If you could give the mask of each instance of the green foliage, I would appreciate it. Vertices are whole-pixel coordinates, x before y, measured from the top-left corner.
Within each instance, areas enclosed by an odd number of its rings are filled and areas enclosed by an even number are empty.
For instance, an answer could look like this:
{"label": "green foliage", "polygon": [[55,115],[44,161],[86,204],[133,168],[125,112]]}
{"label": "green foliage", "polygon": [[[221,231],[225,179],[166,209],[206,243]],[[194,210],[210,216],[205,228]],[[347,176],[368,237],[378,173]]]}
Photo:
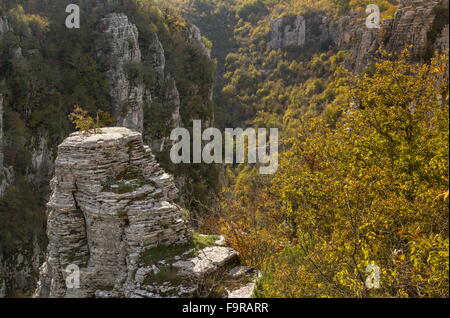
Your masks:
{"label": "green foliage", "polygon": [[263,0],[247,0],[246,1],[242,1],[239,5],[236,12],[238,17],[244,20],[249,21],[256,22],[261,16],[266,15],[268,12]]}
{"label": "green foliage", "polygon": [[74,110],[70,115],[69,113],[69,118],[76,128],[77,129],[87,135],[92,133],[94,134],[101,133],[100,129],[109,125],[113,122],[109,114],[100,110],[96,112],[95,118],[91,117],[87,111],[78,106],[75,106]]}
{"label": "green foliage", "polygon": [[[292,138],[284,142],[279,171],[270,178],[265,179],[246,169],[239,173],[234,184],[224,194],[224,210],[222,228],[233,247],[237,248],[246,263],[260,267],[265,274],[259,285],[258,295],[264,297],[448,297],[449,240],[448,234],[448,84],[446,72],[448,56],[437,57],[430,65],[408,64],[409,55],[405,53],[397,58],[387,54],[388,60],[377,63],[372,71],[347,79],[353,105],[341,105],[341,114],[335,123],[327,122],[325,117],[303,118],[292,131]],[[376,264],[381,270],[381,288],[369,289],[365,284],[367,276],[366,269],[369,264]]]}
{"label": "green foliage", "polygon": [[[109,179],[105,182],[103,191],[110,191],[114,193],[120,194],[129,193],[134,191],[142,187],[147,184],[151,183],[151,181],[145,178],[141,175],[135,171],[125,170],[116,176]],[[134,200],[139,201],[140,198],[137,198]],[[113,154],[108,154],[109,156],[113,156]]]}
{"label": "green foliage", "polygon": [[438,6],[433,9],[433,13],[436,14],[431,27],[427,34],[427,43],[426,50],[424,56],[425,60],[430,60],[434,54],[434,48],[436,40],[442,33],[444,27],[449,24],[449,13],[448,8],[442,6]]}
{"label": "green foliage", "polygon": [[46,218],[44,209],[40,204],[35,192],[28,182],[22,177],[18,177],[15,183],[9,187],[4,195],[0,200],[0,249],[2,249],[5,255],[12,255],[17,248],[31,244],[36,237],[38,241],[43,247],[45,241],[45,235],[43,232]]}
{"label": "green foliage", "polygon": [[125,71],[127,78],[132,86],[136,86],[142,83],[144,79],[143,76],[143,65],[140,63],[132,62],[125,65]]}

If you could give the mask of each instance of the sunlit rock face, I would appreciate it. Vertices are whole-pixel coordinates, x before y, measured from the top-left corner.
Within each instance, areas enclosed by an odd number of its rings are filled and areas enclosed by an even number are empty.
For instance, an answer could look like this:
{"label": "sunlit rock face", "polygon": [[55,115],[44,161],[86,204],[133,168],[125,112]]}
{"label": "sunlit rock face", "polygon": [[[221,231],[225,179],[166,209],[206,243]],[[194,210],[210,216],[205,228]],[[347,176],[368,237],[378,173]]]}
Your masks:
{"label": "sunlit rock face", "polygon": [[291,47],[300,47],[304,46],[306,39],[306,19],[302,16],[298,16],[293,18],[279,18],[272,21],[271,26],[271,39],[268,46],[275,49]]}
{"label": "sunlit rock face", "polygon": [[385,48],[389,51],[393,52],[410,44],[413,55],[418,56],[424,55],[428,45],[431,49],[438,48],[448,49],[448,37],[446,41],[447,45],[440,40],[441,36],[448,30],[448,20],[447,27],[439,30],[435,30],[436,36],[429,33],[435,26],[435,19],[440,19],[438,8],[448,8],[448,2],[421,0],[403,0],[393,19],[390,24],[386,27],[385,32],[389,34],[385,36]]}
{"label": "sunlit rock face", "polygon": [[137,27],[129,21],[126,15],[119,13],[113,13],[106,16],[102,21],[102,27],[106,41],[110,44],[106,59],[109,61],[109,69],[106,74],[111,86],[110,94],[113,112],[114,117],[118,120],[117,124],[137,131],[142,132],[144,123],[144,108],[145,88],[142,82],[134,82],[130,76],[130,70],[140,64],[142,60],[142,56],[138,41],[139,36]]}
{"label": "sunlit rock face", "polygon": [[[36,295],[42,297],[91,297],[102,291],[114,291],[119,296],[126,296],[127,292],[133,290],[135,274],[141,254],[145,250],[162,245],[167,246],[187,243],[191,236],[182,217],[182,209],[172,202],[178,193],[171,178],[161,169],[154,159],[149,148],[143,146],[141,134],[125,128],[103,128],[100,133],[85,135],[81,133],[73,134],[58,147],[58,156],[55,163],[55,176],[51,182],[52,195],[48,204],[48,233],[49,243],[46,261],[42,267],[40,280]],[[80,289],[68,289],[66,283],[66,267],[73,264],[80,268]]]}

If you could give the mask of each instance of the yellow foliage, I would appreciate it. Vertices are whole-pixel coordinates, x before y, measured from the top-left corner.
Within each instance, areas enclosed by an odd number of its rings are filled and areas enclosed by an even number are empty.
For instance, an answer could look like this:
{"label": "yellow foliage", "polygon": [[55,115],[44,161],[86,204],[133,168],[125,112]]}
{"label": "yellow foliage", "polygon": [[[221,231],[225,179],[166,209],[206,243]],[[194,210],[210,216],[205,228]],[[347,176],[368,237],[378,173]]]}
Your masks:
{"label": "yellow foliage", "polygon": [[[239,250],[244,261],[262,269],[265,274],[259,285],[258,296],[269,297],[448,297],[449,248],[448,225],[448,100],[441,97],[448,96],[448,81],[445,70],[449,56],[436,57],[429,66],[408,64],[408,55],[406,51],[399,59],[382,61],[376,65],[373,73],[347,79],[351,85],[352,106],[342,105],[342,114],[337,123],[332,125],[324,118],[316,117],[298,121],[291,138],[284,143],[278,172],[272,178],[262,178],[248,168],[241,171],[235,184],[224,193],[224,205],[223,230],[233,246]],[[379,267],[380,288],[369,288],[366,282],[368,265]]]}

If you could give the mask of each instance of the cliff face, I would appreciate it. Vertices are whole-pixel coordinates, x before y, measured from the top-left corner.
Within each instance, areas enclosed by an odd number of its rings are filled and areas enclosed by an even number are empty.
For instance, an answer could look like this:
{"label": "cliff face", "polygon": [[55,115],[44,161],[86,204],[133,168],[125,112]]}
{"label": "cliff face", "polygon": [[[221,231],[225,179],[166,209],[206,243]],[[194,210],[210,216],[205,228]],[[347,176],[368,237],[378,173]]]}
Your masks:
{"label": "cliff face", "polygon": [[[3,96],[0,92],[0,199],[3,195],[5,190],[11,183],[13,178],[11,169],[6,169],[4,166],[4,156],[3,143],[4,133],[3,124],[4,108],[3,106],[4,100]],[[8,20],[4,16],[0,16],[0,40],[2,39],[3,35],[11,30]],[[0,295],[1,297],[1,292]]]}
{"label": "cliff face", "polygon": [[[104,36],[101,40],[108,43],[107,53],[98,52],[108,63],[107,77],[111,87],[110,95],[113,116],[117,119],[117,125],[121,126],[143,133],[145,139],[155,152],[161,152],[170,148],[171,142],[168,135],[156,137],[146,133],[152,130],[153,123],[144,120],[145,113],[151,113],[154,105],[159,103],[166,105],[172,109],[172,115],[164,119],[164,124],[169,130],[181,126],[181,116],[180,111],[181,101],[176,81],[166,68],[166,61],[165,50],[156,33],[151,36],[150,44],[141,48],[138,28],[122,13],[111,13],[101,20],[101,30]],[[200,30],[194,25],[190,25],[187,30],[186,39],[198,47],[202,55],[211,58],[210,53],[203,42]],[[144,62],[143,55],[148,57],[154,78],[152,83],[143,82],[141,71]],[[210,90],[212,91],[212,82]]]}
{"label": "cliff face", "polygon": [[[125,292],[125,285],[130,286],[141,254],[147,249],[161,245],[173,245],[186,243],[190,235],[182,218],[182,210],[172,202],[177,193],[171,177],[159,168],[148,147],[143,146],[141,134],[123,128],[101,129],[103,133],[87,136],[77,133],[72,135],[60,145],[55,170],[55,177],[52,181],[52,195],[48,205],[48,236],[49,240],[47,261],[43,266],[38,295],[42,296],[61,297],[93,297],[96,291],[113,289]],[[73,263],[81,268],[81,288],[76,290],[67,290],[64,282],[65,268]]]}
{"label": "cliff face", "polygon": [[3,35],[3,34],[9,31],[10,31],[10,26],[8,21],[6,17],[2,16],[0,16],[0,39]]}
{"label": "cliff face", "polygon": [[277,49],[281,48],[294,47],[301,47],[305,44],[306,38],[306,19],[302,16],[298,16],[293,19],[281,18],[272,21],[271,26],[272,33],[271,40],[268,44],[269,47]]}
{"label": "cliff face", "polygon": [[349,68],[359,73],[369,65],[378,49],[383,48],[392,53],[400,51],[407,46],[411,46],[413,57],[419,61],[430,57],[428,52],[444,52],[449,49],[448,36],[448,14],[445,22],[443,11],[448,10],[448,1],[402,0],[393,19],[385,19],[382,23],[380,28],[366,28],[366,16],[351,13],[336,20],[326,18],[318,19],[317,15],[313,14],[305,17],[301,16],[276,19],[271,23],[271,40],[267,46],[274,48],[292,48],[303,49],[306,42],[317,46],[318,51],[329,48],[327,46],[335,45],[338,49],[345,50],[349,53]]}
{"label": "cliff face", "polygon": [[[182,209],[173,202],[178,192],[170,176],[160,169],[153,157],[149,148],[143,145],[142,135],[125,128],[105,128],[93,135],[73,134],[60,145],[56,161],[55,176],[52,182],[52,195],[48,205],[48,234],[49,242],[46,261],[42,266],[36,296],[43,297],[151,297],[192,295],[197,289],[198,280],[215,272],[237,257],[237,253],[230,248],[219,246],[206,247],[194,257],[195,247],[191,248],[191,234],[182,216]],[[80,288],[67,288],[66,279],[68,275],[66,269],[71,264],[80,268]],[[159,275],[168,272],[179,278]]]}
{"label": "cliff face", "polygon": [[[421,57],[426,53],[427,45],[440,48],[445,43],[436,43],[436,40],[443,34],[444,30],[435,30],[437,33],[434,40],[429,33],[433,27],[434,21],[439,18],[439,12],[435,10],[439,7],[448,8],[448,1],[441,4],[441,1],[403,0],[393,19],[386,24],[384,32],[384,47],[389,51],[394,52],[407,45],[411,45],[414,56]],[[448,46],[444,49],[449,49]],[[448,29],[448,20],[447,27]]]}
{"label": "cliff face", "polygon": [[359,19],[359,27],[354,27],[350,22],[348,17],[342,19],[337,23],[338,32],[334,32],[336,42],[344,49],[348,49],[350,54],[350,67],[358,72],[362,71],[372,60],[374,55],[380,47],[392,53],[398,53],[409,45],[412,49],[411,53],[415,60],[422,61],[427,58],[432,57],[432,53],[436,51],[443,53],[449,49],[447,33],[448,33],[448,18],[440,27],[436,21],[442,19],[442,10],[448,10],[448,2],[415,0],[404,0],[401,3],[393,19],[385,20],[382,24],[380,29],[369,29],[364,26],[364,22]]}
{"label": "cliff face", "polygon": [[4,136],[3,127],[3,96],[4,95],[0,94],[0,198],[3,196],[6,189],[13,181],[14,176],[13,173],[14,171],[10,168],[5,167],[4,164],[4,159],[3,140]]}

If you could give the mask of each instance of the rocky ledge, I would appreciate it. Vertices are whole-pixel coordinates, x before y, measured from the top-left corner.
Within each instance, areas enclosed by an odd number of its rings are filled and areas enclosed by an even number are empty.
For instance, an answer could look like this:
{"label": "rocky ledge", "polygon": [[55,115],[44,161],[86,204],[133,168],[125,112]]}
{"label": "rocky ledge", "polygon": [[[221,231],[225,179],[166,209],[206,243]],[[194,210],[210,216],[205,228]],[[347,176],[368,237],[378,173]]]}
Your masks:
{"label": "rocky ledge", "polygon": [[[210,296],[225,297],[255,280],[254,270],[240,271],[235,268],[238,264],[238,253],[232,249],[223,245],[223,238],[192,233],[183,217],[183,211],[175,202],[178,193],[171,176],[165,173],[156,162],[149,148],[143,145],[142,135],[125,128],[104,128],[94,134],[74,133],[59,146],[55,167],[55,175],[51,183],[52,195],[48,204],[48,222],[47,233],[49,241],[46,260],[42,267],[35,297],[193,297]],[[79,286],[67,284],[66,280],[73,282],[73,268],[79,268]],[[251,296],[252,289],[243,296]]]}

